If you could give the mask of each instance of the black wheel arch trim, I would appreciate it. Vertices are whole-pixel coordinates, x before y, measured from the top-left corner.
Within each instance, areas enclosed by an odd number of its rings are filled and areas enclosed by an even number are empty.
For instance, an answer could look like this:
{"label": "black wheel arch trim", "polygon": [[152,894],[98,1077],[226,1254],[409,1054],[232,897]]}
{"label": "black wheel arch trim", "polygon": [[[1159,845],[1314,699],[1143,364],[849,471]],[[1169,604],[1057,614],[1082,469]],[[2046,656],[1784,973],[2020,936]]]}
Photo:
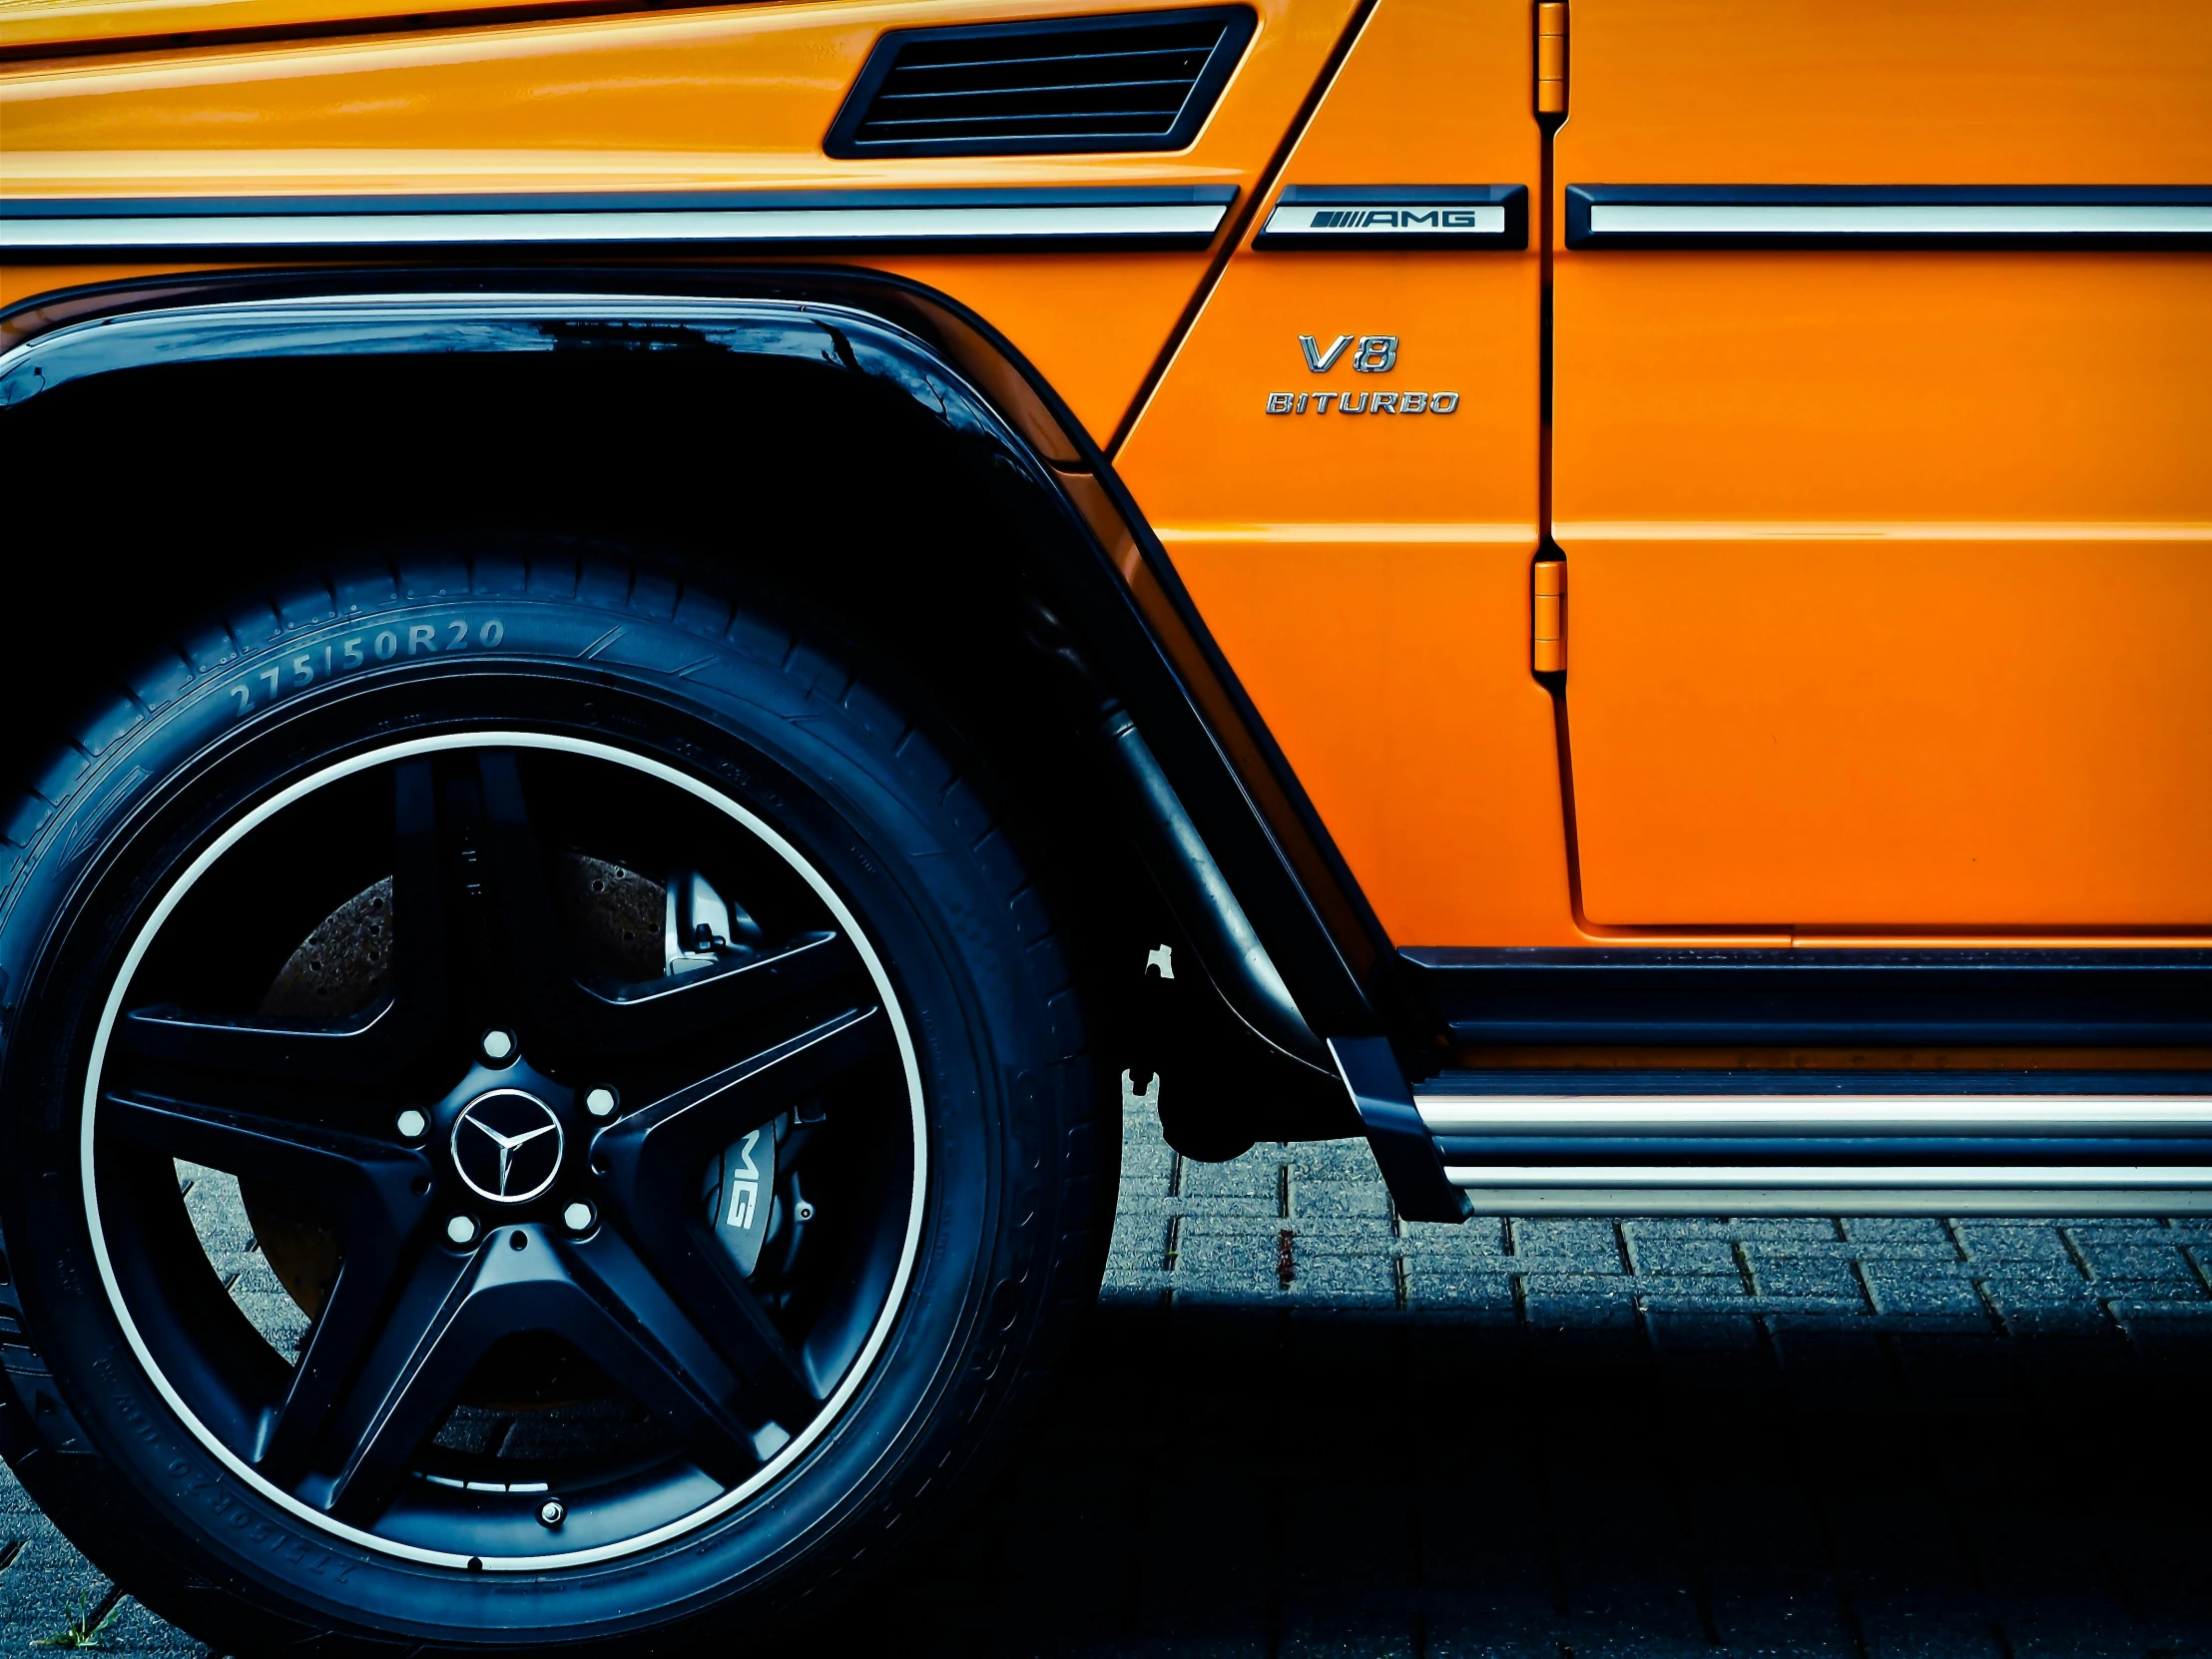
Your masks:
{"label": "black wheel arch trim", "polygon": [[[982,317],[933,288],[876,273],[788,267],[681,271],[537,266],[211,273],[98,284],[43,293],[0,313],[0,411],[75,379],[159,364],[374,353],[539,351],[602,344],[615,349],[686,346],[743,354],[804,356],[890,383],[938,420],[982,441],[1044,503],[1065,533],[1050,592],[1102,696],[1098,748],[1136,821],[1139,850],[1238,1027],[1222,1040],[1258,1044],[1341,1109],[1348,1090],[1325,1039],[1382,1032],[1396,961],[1381,925],[1135,504],[1099,449],[1041,375]],[[1196,847],[1208,862],[1184,867],[1170,849]]]}

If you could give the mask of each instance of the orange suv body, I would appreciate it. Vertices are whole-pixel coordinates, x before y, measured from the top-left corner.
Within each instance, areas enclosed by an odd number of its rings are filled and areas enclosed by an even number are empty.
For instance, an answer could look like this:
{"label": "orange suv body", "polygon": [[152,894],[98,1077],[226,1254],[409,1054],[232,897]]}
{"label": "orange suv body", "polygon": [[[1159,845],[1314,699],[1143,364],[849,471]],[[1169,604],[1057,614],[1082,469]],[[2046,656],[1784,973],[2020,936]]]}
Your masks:
{"label": "orange suv body", "polygon": [[[20,699],[3,758],[32,780],[0,825],[0,1347],[23,1335],[0,1441],[74,1532],[212,1641],[251,1645],[310,1630],[477,1648],[706,1631],[730,1604],[784,1618],[989,1433],[1098,1281],[1121,1106],[1153,1104],[1183,1154],[1220,1158],[1262,1139],[1365,1133],[1406,1224],[1508,1213],[2199,1213],[2212,1208],[2212,13],[2196,0],[1311,0],[1105,8],[1055,1],[17,0],[0,7],[0,452],[8,455]],[[607,1466],[449,1445],[440,1415],[502,1332],[585,1349],[673,1439]],[[244,1327],[183,1246],[225,1180],[279,1280]],[[88,1446],[156,1502],[145,1549],[37,1469]],[[571,1618],[495,1594],[518,1571],[572,1592]],[[186,1100],[193,1068],[252,1080],[215,1107]]]}

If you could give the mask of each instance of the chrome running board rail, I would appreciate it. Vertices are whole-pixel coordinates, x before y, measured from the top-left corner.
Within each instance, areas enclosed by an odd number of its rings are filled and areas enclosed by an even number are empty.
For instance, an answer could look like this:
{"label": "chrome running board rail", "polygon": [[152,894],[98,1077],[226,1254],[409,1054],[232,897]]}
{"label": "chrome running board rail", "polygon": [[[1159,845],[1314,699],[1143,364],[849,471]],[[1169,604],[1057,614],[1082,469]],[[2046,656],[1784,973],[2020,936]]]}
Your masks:
{"label": "chrome running board rail", "polygon": [[[1672,1093],[1641,1077],[1620,1085],[1584,1073],[1572,1082],[1621,1092],[1569,1093],[1557,1073],[1516,1079],[1496,1074],[1453,1074],[1414,1091],[1416,1107],[1451,1182],[1478,1212],[1654,1214],[2212,1214],[2212,1079],[2165,1074],[2138,1080],[2002,1079],[2014,1092],[1998,1092],[1978,1077],[1976,1092],[1945,1091],[1947,1079],[1731,1075],[1711,1092]],[[2094,1090],[2058,1094],[2052,1084]]]}

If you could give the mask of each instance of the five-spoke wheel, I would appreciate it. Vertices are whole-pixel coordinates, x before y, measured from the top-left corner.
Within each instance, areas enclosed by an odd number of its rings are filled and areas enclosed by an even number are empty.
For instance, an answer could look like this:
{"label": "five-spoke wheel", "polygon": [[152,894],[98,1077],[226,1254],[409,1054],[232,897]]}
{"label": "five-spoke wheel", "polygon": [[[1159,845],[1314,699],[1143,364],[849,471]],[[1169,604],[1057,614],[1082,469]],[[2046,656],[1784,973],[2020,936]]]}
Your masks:
{"label": "five-spoke wheel", "polygon": [[[896,992],[850,909],[796,849],[733,800],[606,745],[492,733],[375,749],[325,770],[236,823],[163,898],[116,984],[89,1070],[87,1199],[113,1294],[145,1356],[209,1449],[286,1505],[411,1553],[490,1568],[612,1554],[706,1517],[766,1480],[833,1407],[909,1269],[926,1142]],[[211,1226],[194,1230],[181,1187],[233,1176],[272,1269],[311,1323],[290,1356],[250,1320],[206,1307]],[[203,933],[254,879],[232,866],[280,870],[324,912],[284,960],[263,962],[258,1006],[223,1005],[258,976],[242,961],[209,972]],[[450,1425],[489,1406],[528,1424],[492,1449]],[[612,1447],[562,1420],[598,1421],[611,1398],[644,1420]]]}

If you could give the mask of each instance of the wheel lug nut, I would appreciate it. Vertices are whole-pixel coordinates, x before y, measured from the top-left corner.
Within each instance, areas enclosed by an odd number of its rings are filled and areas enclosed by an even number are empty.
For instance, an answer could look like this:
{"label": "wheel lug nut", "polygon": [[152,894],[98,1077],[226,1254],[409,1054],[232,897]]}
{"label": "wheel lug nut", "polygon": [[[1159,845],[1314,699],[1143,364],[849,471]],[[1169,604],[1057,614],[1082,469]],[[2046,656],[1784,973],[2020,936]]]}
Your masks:
{"label": "wheel lug nut", "polygon": [[810,1222],[814,1219],[816,1212],[814,1205],[809,1201],[800,1199],[795,1206],[796,1219],[802,1223]]}
{"label": "wheel lug nut", "polygon": [[513,1033],[503,1029],[495,1028],[484,1033],[481,1042],[482,1053],[486,1059],[494,1063],[503,1063],[512,1058],[516,1051],[516,1041]]}
{"label": "wheel lug nut", "polygon": [[617,1096],[612,1089],[602,1086],[590,1089],[585,1096],[585,1108],[590,1115],[596,1118],[604,1118],[613,1114],[618,1104]]}
{"label": "wheel lug nut", "polygon": [[410,1108],[400,1112],[396,1119],[396,1130],[402,1138],[409,1141],[419,1140],[426,1132],[428,1125],[427,1117],[421,1111]]}
{"label": "wheel lug nut", "polygon": [[445,1230],[447,1238],[454,1244],[465,1246],[474,1242],[478,1233],[478,1225],[474,1218],[463,1215],[456,1215],[449,1220]]}
{"label": "wheel lug nut", "polygon": [[567,1205],[562,1212],[563,1223],[570,1231],[580,1234],[589,1230],[595,1219],[595,1213],[591,1205],[580,1200]]}
{"label": "wheel lug nut", "polygon": [[564,1502],[557,1498],[549,1498],[541,1503],[537,1511],[537,1519],[548,1528],[559,1527],[565,1519],[567,1511]]}

